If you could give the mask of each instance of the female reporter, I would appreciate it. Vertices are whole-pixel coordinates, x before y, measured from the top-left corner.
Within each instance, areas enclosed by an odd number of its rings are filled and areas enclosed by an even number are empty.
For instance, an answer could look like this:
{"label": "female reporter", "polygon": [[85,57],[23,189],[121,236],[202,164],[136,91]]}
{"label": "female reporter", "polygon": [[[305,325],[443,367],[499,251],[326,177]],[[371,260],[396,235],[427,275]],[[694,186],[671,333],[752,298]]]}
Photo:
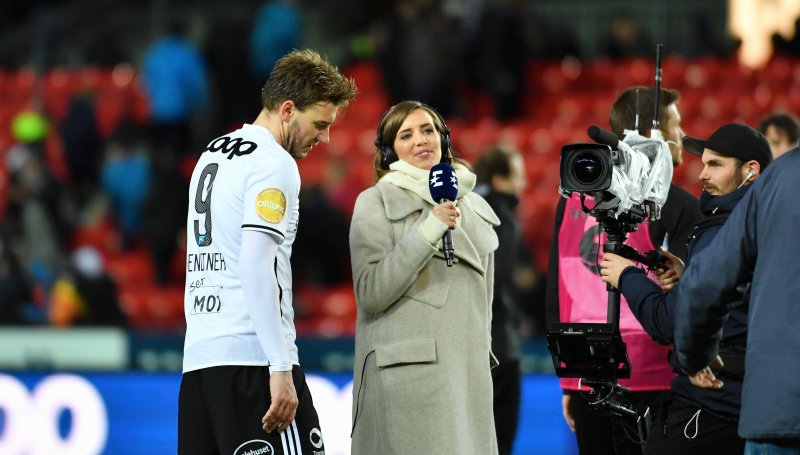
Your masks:
{"label": "female reporter", "polygon": [[[378,182],[358,196],[351,224],[350,243],[354,288],[358,307],[353,404],[352,455],[438,453],[497,454],[492,408],[490,333],[494,251],[499,244],[493,226],[500,222],[488,204],[472,190],[476,182],[466,163],[453,157],[448,130],[439,114],[429,106],[413,101],[402,101],[384,113],[377,127],[375,166]],[[455,201],[438,203],[432,199],[429,186],[431,168],[441,162],[453,165],[459,183]],[[441,249],[443,234],[451,228],[454,247],[454,266],[448,267]]]}

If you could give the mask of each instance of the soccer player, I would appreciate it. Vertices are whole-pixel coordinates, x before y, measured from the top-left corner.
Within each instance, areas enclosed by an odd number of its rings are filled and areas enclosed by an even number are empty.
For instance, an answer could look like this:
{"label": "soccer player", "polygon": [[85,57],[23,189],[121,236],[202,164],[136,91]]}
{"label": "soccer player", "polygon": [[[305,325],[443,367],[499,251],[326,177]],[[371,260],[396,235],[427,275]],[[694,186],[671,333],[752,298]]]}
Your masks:
{"label": "soccer player", "polygon": [[303,159],[315,144],[329,141],[330,128],[339,113],[356,95],[355,84],[312,50],[290,52],[276,63],[262,90],[262,110],[253,123],[211,141],[199,159],[190,181],[185,302],[186,332],[182,380],[179,397],[178,454],[324,454],[324,446],[317,414],[298,359],[293,318],[290,255],[298,227],[300,178],[295,160]]}

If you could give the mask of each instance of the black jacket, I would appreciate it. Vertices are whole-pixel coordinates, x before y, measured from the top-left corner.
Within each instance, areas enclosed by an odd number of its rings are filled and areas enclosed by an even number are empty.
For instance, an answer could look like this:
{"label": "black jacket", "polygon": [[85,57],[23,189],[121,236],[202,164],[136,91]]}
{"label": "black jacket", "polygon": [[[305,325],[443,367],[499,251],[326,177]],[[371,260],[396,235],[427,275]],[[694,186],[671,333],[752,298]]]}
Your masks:
{"label": "black jacket", "polygon": [[[675,313],[681,281],[670,292],[664,293],[656,283],[647,277],[642,269],[635,267],[627,267],[620,276],[619,287],[631,310],[647,333],[662,344],[674,344]],[[723,371],[719,375],[725,384],[724,388],[720,390],[701,389],[693,386],[684,374],[673,379],[671,387],[674,396],[684,400],[693,405],[719,412],[739,415],[742,380],[740,373],[733,374]],[[721,227],[724,219],[720,217],[731,213],[750,188],[749,184],[724,196],[710,196],[707,192],[702,193],[700,201],[702,210],[707,219],[695,226],[688,244],[686,266],[709,245]],[[747,325],[747,292],[750,285],[746,285],[728,302],[733,309],[723,328],[722,343],[726,346],[732,367],[736,356],[739,360],[743,354],[746,341]],[[740,355],[736,355],[733,351],[739,351]]]}
{"label": "black jacket", "polygon": [[517,290],[514,281],[514,273],[518,265],[525,261],[524,251],[526,247],[523,240],[522,229],[515,212],[519,199],[515,196],[494,191],[489,191],[484,197],[500,220],[501,224],[495,227],[499,242],[498,248],[495,252],[495,275],[491,325],[492,339],[492,351],[500,362],[511,360],[520,360],[521,341],[519,332],[520,316],[520,309],[516,294]]}
{"label": "black jacket", "polygon": [[689,372],[697,371],[710,363],[716,354],[721,329],[732,309],[729,298],[743,281],[752,281],[750,292],[745,376],[738,434],[745,439],[800,438],[800,384],[797,377],[800,370],[800,333],[797,329],[800,313],[798,298],[800,294],[800,242],[797,236],[800,214],[797,192],[800,187],[800,148],[795,148],[771,164],[761,175],[737,206],[704,253],[695,258],[682,276],[678,307],[676,311],[675,344],[679,364]]}

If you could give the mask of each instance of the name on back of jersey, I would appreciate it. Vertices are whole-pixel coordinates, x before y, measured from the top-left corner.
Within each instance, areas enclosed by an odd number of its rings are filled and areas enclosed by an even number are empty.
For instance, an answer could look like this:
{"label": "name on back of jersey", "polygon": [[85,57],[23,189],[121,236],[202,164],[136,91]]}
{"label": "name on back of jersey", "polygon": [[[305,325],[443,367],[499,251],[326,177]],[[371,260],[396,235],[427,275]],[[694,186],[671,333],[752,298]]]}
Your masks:
{"label": "name on back of jersey", "polygon": [[216,253],[189,253],[187,256],[187,272],[223,271],[227,270],[225,260],[223,254],[218,252]]}

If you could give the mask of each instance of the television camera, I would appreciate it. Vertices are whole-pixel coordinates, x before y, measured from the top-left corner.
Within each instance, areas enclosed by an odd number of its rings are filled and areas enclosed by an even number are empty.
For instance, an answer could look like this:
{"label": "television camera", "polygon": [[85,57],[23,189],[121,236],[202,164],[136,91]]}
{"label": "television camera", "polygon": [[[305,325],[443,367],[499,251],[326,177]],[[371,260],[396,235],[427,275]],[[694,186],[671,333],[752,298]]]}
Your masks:
{"label": "television camera", "polygon": [[[583,210],[597,219],[600,229],[608,235],[602,251],[615,253],[645,265],[650,269],[665,268],[667,262],[659,251],[641,253],[624,244],[627,233],[635,231],[640,223],[659,219],[667,197],[672,176],[672,159],[668,143],[662,138],[659,128],[658,112],[661,72],[659,43],[656,58],[655,114],[650,139],[638,134],[638,114],[634,129],[624,131],[624,138],[620,140],[612,133],[595,126],[589,128],[587,134],[595,143],[566,144],[561,150],[559,194],[568,198],[574,193],[579,193]],[[643,448],[650,428],[650,408],[638,409],[626,397],[627,388],[617,384],[617,380],[631,377],[631,367],[626,346],[619,331],[620,292],[608,284],[607,323],[576,323],[564,322],[552,324],[546,336],[557,376],[579,378],[581,387],[587,386],[591,389],[585,393],[590,408],[595,412],[612,416],[620,421],[626,437]]]}

